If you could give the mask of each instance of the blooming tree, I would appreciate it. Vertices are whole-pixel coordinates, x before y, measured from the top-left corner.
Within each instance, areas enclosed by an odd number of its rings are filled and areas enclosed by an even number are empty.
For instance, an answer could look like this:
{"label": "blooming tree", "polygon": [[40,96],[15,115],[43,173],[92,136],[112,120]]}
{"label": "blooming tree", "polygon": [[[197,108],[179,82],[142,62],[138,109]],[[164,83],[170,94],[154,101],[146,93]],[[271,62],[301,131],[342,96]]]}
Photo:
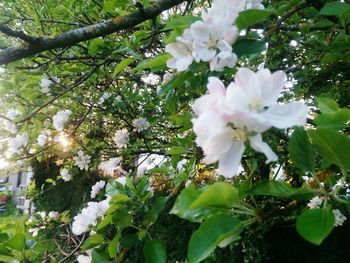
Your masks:
{"label": "blooming tree", "polygon": [[[1,173],[33,167],[33,177],[27,193],[35,209],[26,224],[29,232],[38,242],[45,238],[54,239],[51,255],[63,262],[201,262],[210,257],[217,262],[227,262],[218,249],[223,249],[232,255],[245,254],[241,262],[264,262],[253,255],[252,232],[258,236],[275,227],[293,225],[300,238],[317,245],[327,240],[334,227],[344,227],[348,215],[350,154],[349,123],[350,118],[348,80],[350,5],[342,1],[279,1],[239,0],[187,1],[183,0],[97,1],[46,1],[30,5],[25,1],[0,3],[0,104],[0,159],[11,163]],[[27,260],[29,245],[13,245],[17,239],[26,240],[26,235],[5,235],[0,241],[0,255],[6,259]],[[21,3],[23,11],[17,9]]]}

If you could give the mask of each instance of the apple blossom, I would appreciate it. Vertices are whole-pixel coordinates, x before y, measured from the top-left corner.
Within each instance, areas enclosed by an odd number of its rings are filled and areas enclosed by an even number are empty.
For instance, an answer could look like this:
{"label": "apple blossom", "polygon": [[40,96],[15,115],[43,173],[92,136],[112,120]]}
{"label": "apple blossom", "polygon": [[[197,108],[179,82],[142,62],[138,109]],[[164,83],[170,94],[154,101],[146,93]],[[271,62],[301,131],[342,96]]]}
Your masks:
{"label": "apple blossom", "polygon": [[134,131],[140,132],[146,130],[150,127],[150,123],[146,120],[148,119],[142,118],[136,118],[138,119],[134,119],[132,123],[134,127]]}
{"label": "apple blossom", "polygon": [[102,181],[98,181],[95,185],[92,186],[90,197],[91,195],[91,198],[95,198],[99,192],[103,189],[106,183],[104,182],[106,181],[100,180]]}
{"label": "apple blossom", "polygon": [[109,176],[114,176],[114,171],[118,169],[118,166],[121,160],[120,158],[112,158],[108,160],[101,163],[100,164],[98,168],[103,171],[103,173]]}
{"label": "apple blossom", "polygon": [[66,180],[66,182],[71,180],[72,178],[71,174],[70,174],[68,169],[66,168],[64,168],[60,170],[60,175],[65,182]]}
{"label": "apple blossom", "polygon": [[342,226],[343,224],[346,220],[347,219],[346,216],[343,215],[339,209],[334,209],[332,210],[335,217],[335,222],[334,226]]}
{"label": "apple blossom", "polygon": [[81,213],[77,215],[74,217],[74,221],[72,225],[72,232],[77,235],[79,235],[83,233],[89,231],[90,226],[96,226],[98,218],[103,218],[105,213],[109,207],[109,202],[111,198],[109,195],[106,199],[100,202],[89,202],[86,207],[82,209]]}
{"label": "apple blossom", "polygon": [[78,153],[78,155],[74,157],[73,158],[75,162],[75,165],[79,167],[81,171],[82,170],[88,170],[89,168],[88,164],[90,163],[90,158],[92,157],[86,154],[81,150],[79,150]]}
{"label": "apple blossom", "polygon": [[126,148],[129,141],[129,134],[127,129],[126,128],[122,128],[124,129],[117,130],[114,135],[114,137],[113,139],[115,143],[117,148]]}
{"label": "apple blossom", "polygon": [[26,134],[19,134],[14,138],[10,139],[8,142],[8,153],[11,155],[19,152],[22,148],[23,147],[27,145],[28,139],[28,135]]}
{"label": "apple blossom", "polygon": [[12,108],[8,110],[6,116],[8,119],[13,120],[21,113],[16,109]]}
{"label": "apple blossom", "polygon": [[53,124],[54,128],[58,131],[63,131],[64,127],[68,121],[71,114],[71,111],[69,110],[61,110],[57,112],[55,116],[53,116]]}
{"label": "apple blossom", "polygon": [[281,129],[297,125],[305,125],[308,109],[303,103],[292,102],[285,104],[278,104],[277,100],[285,82],[285,73],[281,71],[274,72],[273,74],[267,69],[262,69],[255,73],[245,68],[240,68],[235,76],[235,82],[232,82],[226,89],[223,83],[216,77],[210,77],[208,85],[208,94],[197,99],[194,103],[193,110],[199,117],[193,119],[193,129],[197,136],[196,143],[201,146],[205,154],[204,162],[209,163],[219,161],[219,170],[226,177],[231,177],[237,173],[240,162],[245,149],[245,142],[249,141],[252,148],[257,151],[264,153],[267,158],[266,163],[277,161],[277,156],[267,144],[263,142],[261,133],[273,127]]}

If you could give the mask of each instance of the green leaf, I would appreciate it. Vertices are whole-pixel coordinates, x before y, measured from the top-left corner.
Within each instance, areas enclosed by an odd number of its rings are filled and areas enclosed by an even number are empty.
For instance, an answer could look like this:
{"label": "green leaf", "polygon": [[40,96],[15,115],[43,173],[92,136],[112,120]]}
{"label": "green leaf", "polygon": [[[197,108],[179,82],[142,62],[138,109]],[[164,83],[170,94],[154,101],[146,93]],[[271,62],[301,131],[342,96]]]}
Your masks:
{"label": "green leaf", "polygon": [[26,238],[24,234],[18,233],[15,235],[5,243],[6,246],[16,250],[21,251],[25,249],[26,243]]}
{"label": "green leaf", "polygon": [[303,238],[312,243],[316,245],[320,245],[323,241],[331,232],[334,226],[335,222],[335,216],[330,208],[316,208],[314,209],[310,209],[305,211],[297,217],[296,223],[296,227],[297,231]]}
{"label": "green leaf", "polygon": [[192,72],[185,71],[187,72],[182,72],[174,76],[169,82],[162,86],[159,95],[161,96],[167,94],[172,90],[181,85],[187,80],[194,75],[193,74]]}
{"label": "green leaf", "polygon": [[299,200],[308,200],[314,196],[314,192],[311,189],[303,187],[301,188],[294,188],[292,187],[287,183],[279,181],[263,181],[254,186],[248,193],[254,195],[259,195],[272,196],[282,198],[289,198]]}
{"label": "green leaf", "polygon": [[4,244],[0,244],[0,255],[5,256],[12,256],[12,254],[10,250],[6,247],[5,246]]}
{"label": "green leaf", "polygon": [[104,241],[104,236],[99,234],[94,234],[96,235],[90,236],[88,239],[87,238],[82,246],[83,251],[84,250],[87,250],[95,247],[101,245]]}
{"label": "green leaf", "polygon": [[94,38],[96,39],[92,39],[89,43],[88,50],[88,54],[92,56],[96,55],[98,52],[101,46],[102,47],[104,43],[104,42],[102,38]]}
{"label": "green leaf", "polygon": [[315,168],[315,158],[312,146],[308,136],[304,128],[300,127],[296,127],[293,133],[289,142],[289,150],[290,156],[292,160],[298,168],[304,171],[308,171],[313,172]]}
{"label": "green leaf", "polygon": [[236,20],[236,24],[239,29],[244,29],[259,22],[272,15],[273,14],[271,11],[255,9],[247,9],[249,10],[245,10],[239,13],[239,15]]}
{"label": "green leaf", "polygon": [[108,257],[105,252],[105,251],[101,249],[96,248],[94,249],[93,250],[91,257],[92,255],[92,262],[95,263],[109,263]]}
{"label": "green leaf", "polygon": [[112,218],[113,224],[117,225],[118,227],[122,229],[132,225],[132,219],[133,221],[132,214],[131,216],[126,208],[120,208],[118,209],[113,209],[114,211]]}
{"label": "green leaf", "polygon": [[115,258],[117,254],[118,250],[118,246],[121,235],[121,234],[119,231],[114,237],[112,241],[108,244],[108,253],[110,257],[111,258]]}
{"label": "green leaf", "polygon": [[126,59],[121,60],[115,68],[113,74],[115,76],[117,75],[133,62],[133,59],[129,58],[124,58]]}
{"label": "green leaf", "polygon": [[175,146],[173,147],[166,152],[167,155],[177,155],[182,154],[186,152],[186,148],[185,148],[181,146]]}
{"label": "green leaf", "polygon": [[232,236],[238,236],[242,230],[243,226],[242,222],[237,218],[226,215],[217,215],[207,219],[192,235],[189,243],[188,252],[188,259],[190,263],[196,263],[201,261],[208,257],[222,241]]}
{"label": "green leaf", "polygon": [[321,9],[320,13],[323,15],[327,15],[331,16],[345,14],[350,12],[350,6],[349,4],[337,1],[332,2],[328,3]]}
{"label": "green leaf", "polygon": [[232,48],[234,53],[239,57],[240,57],[243,55],[260,53],[266,49],[266,45],[264,41],[253,39],[238,39]]}
{"label": "green leaf", "polygon": [[167,259],[166,248],[164,244],[159,240],[147,240],[143,248],[143,252],[147,263],[166,263]]}
{"label": "green leaf", "polygon": [[126,6],[129,2],[128,0],[104,0],[103,7],[103,11],[106,12],[111,12],[116,8],[125,8]]}
{"label": "green leaf", "polygon": [[317,97],[316,99],[318,107],[322,113],[331,113],[340,109],[336,101],[333,100],[329,98],[325,97]]}
{"label": "green leaf", "polygon": [[7,240],[9,239],[9,235],[6,233],[0,233],[0,243],[2,243]]}
{"label": "green leaf", "polygon": [[238,190],[229,183],[225,182],[216,182],[203,191],[198,197],[191,205],[188,209],[193,209],[203,207],[219,207],[230,208],[239,201],[239,194]]}
{"label": "green leaf", "polygon": [[166,26],[161,30],[166,31],[176,29],[183,29],[188,27],[195,22],[201,19],[199,18],[201,17],[197,17],[190,15],[184,15],[186,16],[172,17],[168,22],[167,20]]}
{"label": "green leaf", "polygon": [[314,120],[318,127],[321,128],[342,129],[348,127],[347,123],[349,122],[350,118],[350,110],[348,109],[339,109],[339,110],[332,112],[319,114]]}
{"label": "green leaf", "polygon": [[158,71],[164,68],[165,68],[167,60],[171,58],[171,55],[169,54],[162,54],[150,59],[140,62],[134,70],[135,71],[137,71],[146,69],[150,69],[153,71]]}
{"label": "green leaf", "polygon": [[332,129],[326,129],[321,128],[314,130],[309,130],[308,133],[311,139],[312,143],[317,150],[320,155],[327,160],[339,166],[343,169],[350,169],[350,138],[347,136],[336,131]]}
{"label": "green leaf", "polygon": [[193,222],[201,222],[207,218],[213,215],[220,214],[229,214],[230,209],[229,208],[238,201],[239,197],[238,190],[228,183],[223,182],[219,182],[207,187],[197,190],[194,185],[190,185],[190,186],[184,189],[178,197],[171,211],[171,213],[175,214],[182,218],[186,219]]}

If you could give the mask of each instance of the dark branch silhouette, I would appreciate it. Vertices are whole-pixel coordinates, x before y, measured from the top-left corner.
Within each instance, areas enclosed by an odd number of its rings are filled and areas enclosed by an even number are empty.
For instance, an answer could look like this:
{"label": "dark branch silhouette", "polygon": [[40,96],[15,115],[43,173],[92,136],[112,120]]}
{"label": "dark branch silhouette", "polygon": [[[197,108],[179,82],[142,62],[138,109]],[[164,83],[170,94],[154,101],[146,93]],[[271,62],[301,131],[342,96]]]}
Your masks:
{"label": "dark branch silhouette", "polygon": [[[120,30],[131,28],[147,20],[155,17],[164,11],[169,9],[187,0],[160,0],[150,6],[126,16],[116,17],[103,22],[73,30],[66,32],[54,38],[44,37],[36,37],[26,36],[28,41],[28,38],[35,39],[35,43],[28,42],[21,46],[11,47],[1,50],[0,51],[0,65],[5,64],[25,58],[42,52],[59,48],[63,48],[72,46],[80,42],[90,40],[98,37],[105,36]],[[23,37],[20,38],[24,41]]]}

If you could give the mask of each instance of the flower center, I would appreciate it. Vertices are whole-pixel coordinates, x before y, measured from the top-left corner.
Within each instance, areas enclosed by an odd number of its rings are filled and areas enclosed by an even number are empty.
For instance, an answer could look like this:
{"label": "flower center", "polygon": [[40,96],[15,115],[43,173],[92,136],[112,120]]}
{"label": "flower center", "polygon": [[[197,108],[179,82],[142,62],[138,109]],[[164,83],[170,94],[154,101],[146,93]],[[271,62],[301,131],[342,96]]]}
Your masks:
{"label": "flower center", "polygon": [[208,44],[208,48],[212,48],[216,47],[217,43],[217,40],[212,38],[208,41],[207,46]]}
{"label": "flower center", "polygon": [[262,110],[263,109],[263,105],[261,100],[259,99],[253,99],[249,104],[249,108],[252,110],[258,111],[258,112]]}
{"label": "flower center", "polygon": [[233,131],[232,136],[235,141],[245,141],[247,138],[247,132],[243,130],[238,128],[234,128]]}

